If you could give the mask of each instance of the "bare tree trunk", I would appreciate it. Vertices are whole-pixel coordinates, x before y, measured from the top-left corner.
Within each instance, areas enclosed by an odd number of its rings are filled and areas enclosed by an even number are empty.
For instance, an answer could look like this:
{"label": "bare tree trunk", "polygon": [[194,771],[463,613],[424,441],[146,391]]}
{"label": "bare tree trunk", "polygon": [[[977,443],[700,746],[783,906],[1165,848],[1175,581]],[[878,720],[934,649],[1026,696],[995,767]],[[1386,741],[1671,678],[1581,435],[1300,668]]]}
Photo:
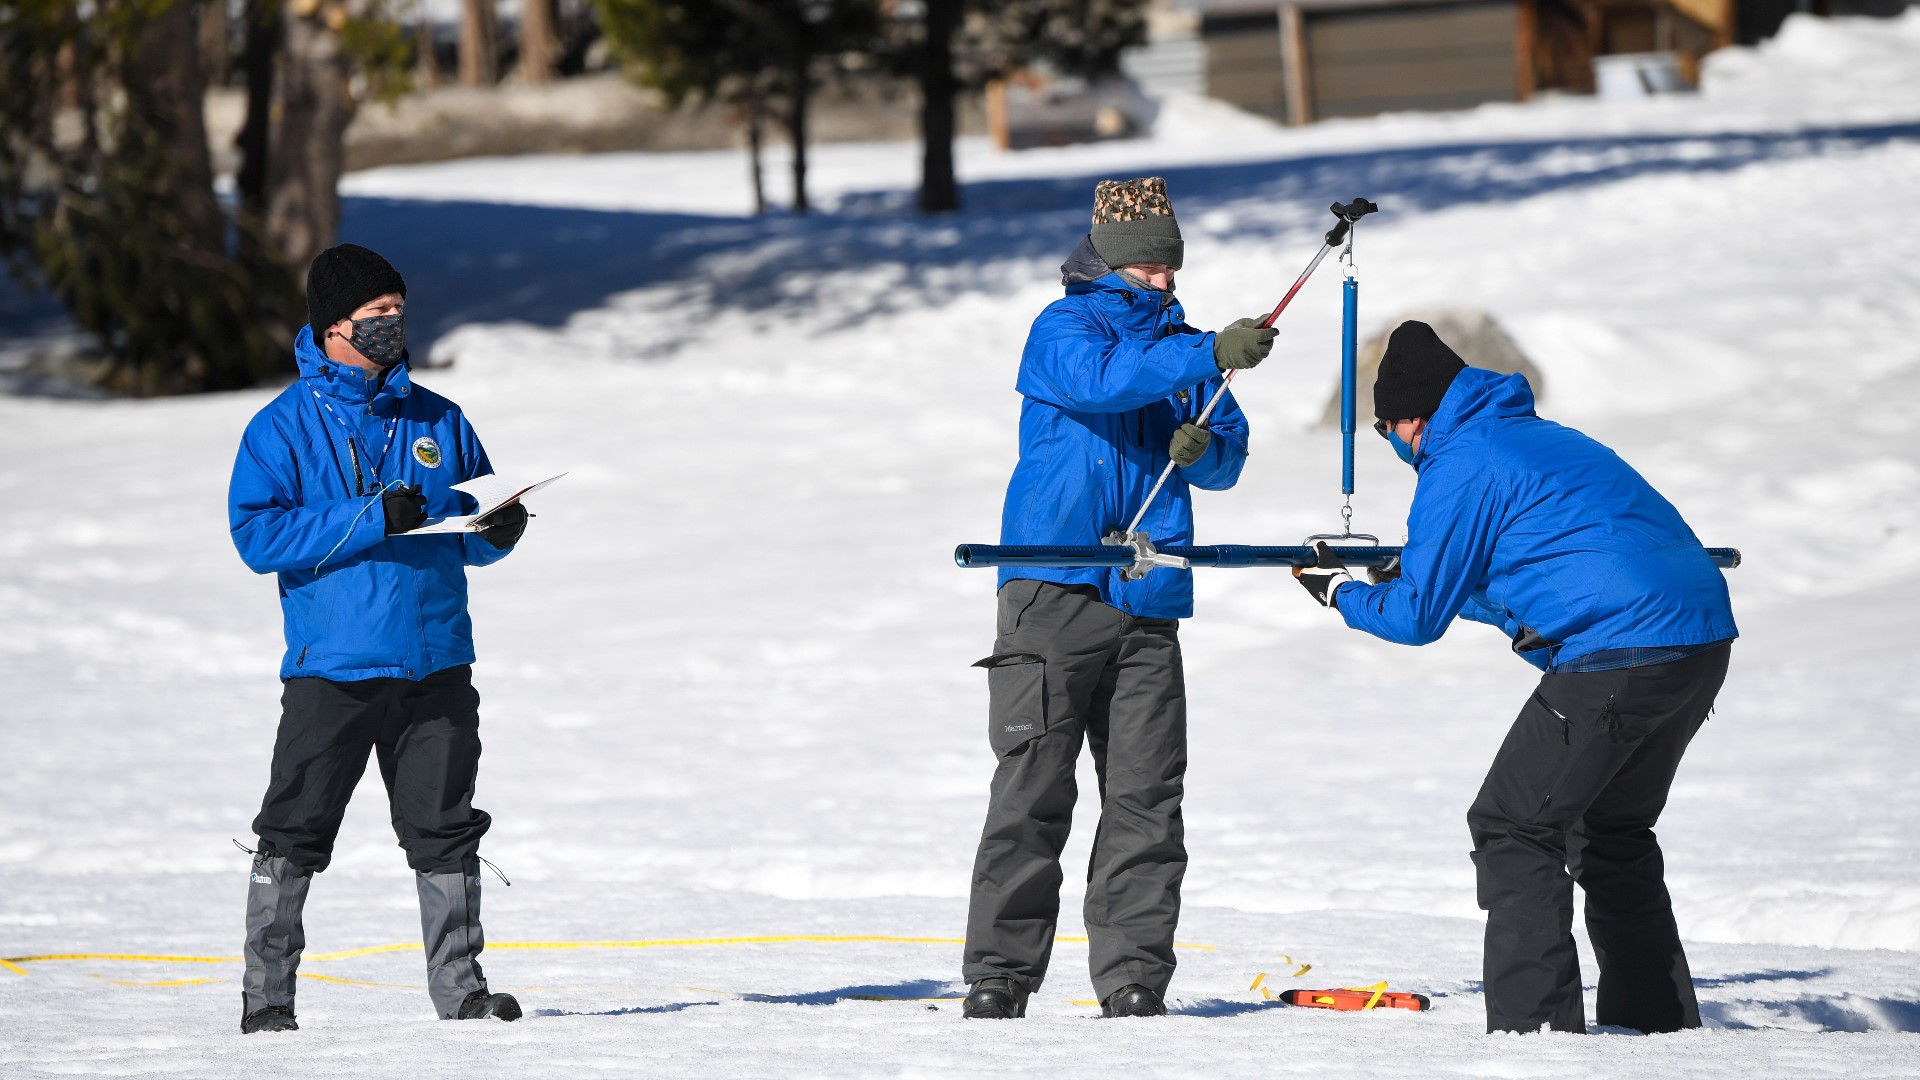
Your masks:
{"label": "bare tree trunk", "polygon": [[212,0],[202,5],[201,12],[199,50],[207,84],[214,86],[224,86],[232,70],[229,6],[225,0]]}
{"label": "bare tree trunk", "polygon": [[[197,11],[188,3],[175,3],[142,22],[127,58],[124,81],[128,119],[114,153],[121,158],[122,180],[132,180],[147,215],[139,226],[149,240],[165,246],[164,255],[150,248],[142,254],[161,258],[129,261],[122,269],[151,272],[158,265],[173,265],[190,274],[227,263],[226,221],[212,189],[212,170],[204,123],[205,73],[199,48]],[[105,384],[122,392],[144,395],[202,389],[215,379],[215,362],[201,343],[197,344],[179,309],[132,306],[112,319],[124,333],[117,361],[104,376]]]}
{"label": "bare tree trunk", "polygon": [[792,165],[793,211],[804,215],[810,211],[806,183],[808,134],[807,129],[811,89],[811,49],[801,42],[796,42],[793,47],[788,125],[793,154]]}
{"label": "bare tree trunk", "polygon": [[420,86],[426,89],[437,88],[443,84],[445,77],[436,51],[432,20],[423,18],[415,34],[416,64],[416,77]]}
{"label": "bare tree trunk", "polygon": [[235,177],[241,214],[256,228],[262,223],[265,216],[271,119],[276,61],[281,39],[280,0],[248,0],[245,15],[245,38],[241,58],[247,93],[247,106],[243,125],[235,140],[241,160]]}
{"label": "bare tree trunk", "polygon": [[464,86],[493,86],[499,79],[497,46],[499,35],[494,0],[465,0],[462,17],[459,45],[459,81]]}
{"label": "bare tree trunk", "polygon": [[747,130],[749,150],[751,179],[755,216],[764,215],[767,210],[762,159],[765,112],[765,103],[762,89],[756,80],[750,91],[747,106]]}
{"label": "bare tree trunk", "polygon": [[348,65],[337,34],[318,18],[300,17],[289,12],[285,21],[285,50],[280,81],[280,111],[271,139],[272,149],[268,172],[267,234],[275,247],[287,260],[302,283],[313,256],[336,242],[340,215],[338,183],[344,165],[344,133],[356,109],[348,87]]}
{"label": "bare tree trunk", "polygon": [[555,20],[554,0],[523,0],[521,8],[518,75],[520,82],[531,85],[547,84],[554,80],[559,51]]}
{"label": "bare tree trunk", "polygon": [[918,208],[924,213],[950,212],[959,209],[959,197],[954,167],[955,108],[958,86],[953,70],[952,41],[962,18],[962,0],[925,0],[925,38],[919,59],[918,76],[922,96],[921,127],[923,146],[923,166]]}
{"label": "bare tree trunk", "polygon": [[151,190],[155,212],[177,215],[194,253],[225,257],[226,222],[212,189],[212,170],[204,123],[205,82],[199,54],[197,21],[191,5],[178,2],[142,26],[126,67],[127,107],[164,147],[167,159]]}

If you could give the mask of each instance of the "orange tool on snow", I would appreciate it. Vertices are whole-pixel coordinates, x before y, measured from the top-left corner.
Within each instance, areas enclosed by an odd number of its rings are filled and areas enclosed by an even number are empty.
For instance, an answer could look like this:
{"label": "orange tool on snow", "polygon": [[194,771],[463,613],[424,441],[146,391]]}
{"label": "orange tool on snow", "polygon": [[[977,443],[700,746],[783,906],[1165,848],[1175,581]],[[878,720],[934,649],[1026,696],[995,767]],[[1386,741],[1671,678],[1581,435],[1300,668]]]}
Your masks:
{"label": "orange tool on snow", "polygon": [[1275,996],[1288,1005],[1344,1011],[1365,1011],[1377,1008],[1387,1008],[1423,1011],[1431,1009],[1431,1000],[1422,994],[1387,991],[1385,982],[1372,987],[1313,990],[1287,990]]}

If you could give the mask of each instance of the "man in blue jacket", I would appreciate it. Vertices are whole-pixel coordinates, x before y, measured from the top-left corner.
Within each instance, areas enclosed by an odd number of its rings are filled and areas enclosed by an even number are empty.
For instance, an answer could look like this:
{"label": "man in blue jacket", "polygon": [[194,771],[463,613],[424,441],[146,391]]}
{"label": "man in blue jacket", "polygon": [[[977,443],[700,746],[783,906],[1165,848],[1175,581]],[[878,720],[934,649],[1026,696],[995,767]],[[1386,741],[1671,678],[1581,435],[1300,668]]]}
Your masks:
{"label": "man in blue jacket", "polygon": [[[1192,614],[1191,572],[1162,569],[1136,580],[1117,569],[1002,569],[995,653],[979,663],[990,675],[989,742],[998,760],[973,875],[963,977],[972,985],[962,1013],[969,1018],[1017,1018],[1046,974],[1057,923],[1062,853],[1076,797],[1074,770],[1083,741],[1091,747],[1103,808],[1088,873],[1085,909],[1092,980],[1106,1016],[1159,1015],[1175,963],[1172,945],[1186,860],[1180,807],[1186,761],[1185,702],[1177,620]],[[1033,324],[1018,371],[1020,456],[1004,501],[1002,544],[1091,545],[1125,527],[1170,459],[1179,466],[1140,526],[1156,544],[1193,543],[1190,486],[1219,490],[1235,484],[1247,454],[1247,421],[1228,394],[1205,430],[1194,423],[1227,368],[1255,366],[1270,350],[1273,333],[1244,320],[1218,335],[1186,326],[1172,286],[1184,249],[1162,179],[1100,183],[1091,231],[1062,268],[1066,295],[1048,306]]]}
{"label": "man in blue jacket", "polygon": [[1374,389],[1377,429],[1419,476],[1398,573],[1373,574],[1374,584],[1355,583],[1322,544],[1320,566],[1297,572],[1316,601],[1337,608],[1349,626],[1404,645],[1437,640],[1456,616],[1500,627],[1518,653],[1545,673],[1509,732],[1469,813],[1480,906],[1488,912],[1483,970],[1489,1031],[1586,1030],[1572,925],[1572,884],[1585,892],[1586,922],[1600,968],[1596,1016],[1598,1024],[1664,1033],[1701,1024],[1653,830],[1683,754],[1722,686],[1736,629],[1724,578],[1678,512],[1623,460],[1587,435],[1537,417],[1525,378],[1469,367],[1424,323],[1406,322],[1391,335]]}
{"label": "man in blue jacket", "polygon": [[394,829],[416,875],[432,999],[442,1019],[519,1018],[521,1008],[511,995],[490,993],[477,959],[482,947],[478,846],[491,818],[471,805],[480,747],[465,569],[503,559],[522,534],[528,515],[518,504],[489,516],[480,532],[402,536],[432,517],[474,513],[475,501],[452,486],[493,472],[484,450],[457,405],[411,382],[404,343],[405,281],[382,257],[363,247],[340,244],[315,258],[306,286],[310,319],[294,342],[300,378],[256,414],[243,435],[230,486],[230,526],[235,545],[249,569],[277,574],[287,647],[280,674],[285,686],[269,786],[253,828],[259,839],[250,877],[242,1016],[243,1032],[295,1030],[295,976],[304,943],[302,911],[312,876],[327,868],[347,804],[372,752],[388,789]]}

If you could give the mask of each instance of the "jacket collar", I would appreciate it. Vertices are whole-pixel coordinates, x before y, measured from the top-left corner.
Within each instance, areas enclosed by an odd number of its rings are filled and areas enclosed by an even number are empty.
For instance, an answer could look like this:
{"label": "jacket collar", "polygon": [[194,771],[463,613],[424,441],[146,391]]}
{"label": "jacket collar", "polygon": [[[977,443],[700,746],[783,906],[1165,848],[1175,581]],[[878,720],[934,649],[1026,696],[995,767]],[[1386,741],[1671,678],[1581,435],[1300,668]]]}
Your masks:
{"label": "jacket collar", "polygon": [[1068,295],[1094,295],[1106,303],[1125,306],[1123,318],[1136,328],[1144,330],[1153,327],[1164,313],[1171,313],[1174,321],[1182,319],[1182,311],[1173,295],[1131,283],[1098,256],[1088,235],[1080,243],[1062,266],[1062,281]]}
{"label": "jacket collar", "polygon": [[403,354],[402,361],[382,374],[369,374],[356,367],[338,364],[322,352],[314,342],[310,326],[302,326],[295,338],[295,358],[301,377],[313,390],[346,404],[365,406],[376,415],[390,416],[411,392],[410,359]]}

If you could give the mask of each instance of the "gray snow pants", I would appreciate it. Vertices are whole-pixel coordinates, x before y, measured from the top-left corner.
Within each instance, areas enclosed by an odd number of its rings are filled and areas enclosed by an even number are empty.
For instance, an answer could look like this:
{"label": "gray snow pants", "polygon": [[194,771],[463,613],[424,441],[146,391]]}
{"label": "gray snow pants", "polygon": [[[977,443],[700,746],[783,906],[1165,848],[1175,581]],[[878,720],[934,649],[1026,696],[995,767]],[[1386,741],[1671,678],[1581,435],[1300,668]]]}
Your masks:
{"label": "gray snow pants", "polygon": [[1133,617],[1102,602],[1091,588],[1016,579],[1000,589],[995,653],[976,665],[989,669],[989,742],[999,762],[990,786],[989,808],[973,874],[963,977],[969,982],[1004,976],[1033,992],[1045,977],[1056,932],[1064,850],[1077,794],[1074,770],[1084,738],[1091,751],[1100,787],[1101,813],[1089,867],[1084,911],[1093,986],[1101,1000],[1128,984],[1143,985],[1164,996],[1176,965],[1173,943],[1186,860],[1181,806],[1186,758],[1185,693],[1176,620]]}

